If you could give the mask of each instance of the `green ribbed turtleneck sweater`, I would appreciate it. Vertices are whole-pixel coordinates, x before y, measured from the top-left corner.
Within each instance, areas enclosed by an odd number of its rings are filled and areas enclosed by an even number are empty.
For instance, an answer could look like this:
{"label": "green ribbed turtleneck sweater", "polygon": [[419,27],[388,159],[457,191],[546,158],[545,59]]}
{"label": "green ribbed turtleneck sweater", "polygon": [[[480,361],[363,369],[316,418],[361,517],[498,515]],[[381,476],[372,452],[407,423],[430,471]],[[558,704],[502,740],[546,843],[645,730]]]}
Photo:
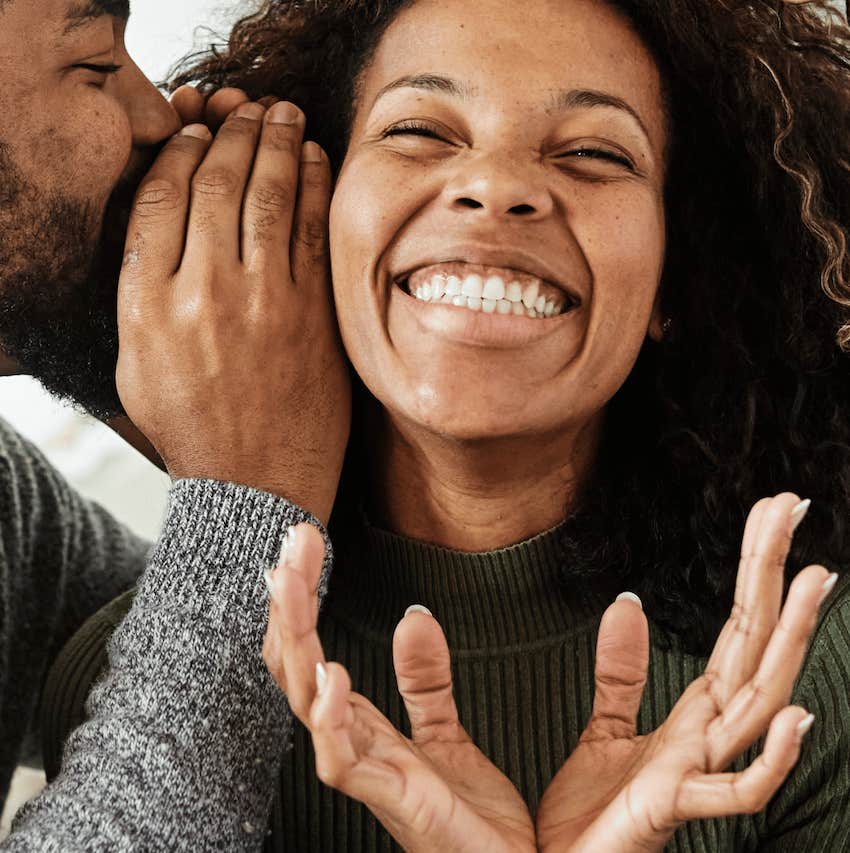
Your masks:
{"label": "green ribbed turtleneck sweater", "polygon": [[[545,788],[575,746],[592,710],[595,631],[613,592],[564,585],[556,530],[512,547],[480,555],[442,549],[366,527],[363,542],[348,547],[336,545],[337,560],[320,620],[320,633],[327,657],[347,665],[355,687],[405,732],[409,731],[392,669],[391,642],[395,627],[410,603],[426,604],[444,628],[452,654],[455,695],[462,723],[483,752],[512,780],[534,813]],[[666,849],[712,853],[807,850],[811,853],[850,851],[850,585],[843,578],[824,610],[793,699],[817,714],[796,770],[764,812],[757,815],[697,822],[682,827]],[[388,851],[399,849],[366,808],[323,786],[316,777],[309,734],[296,724],[293,747],[284,754],[266,846],[268,853]],[[102,662],[104,638],[128,607],[127,596],[91,620],[56,663],[45,703],[48,737],[46,760],[50,769],[68,726],[82,716],[81,699]],[[640,732],[650,731],[663,721],[687,685],[702,672],[706,660],[688,655],[651,625],[652,646],[649,681],[639,716]],[[735,766],[754,758],[755,748]]]}

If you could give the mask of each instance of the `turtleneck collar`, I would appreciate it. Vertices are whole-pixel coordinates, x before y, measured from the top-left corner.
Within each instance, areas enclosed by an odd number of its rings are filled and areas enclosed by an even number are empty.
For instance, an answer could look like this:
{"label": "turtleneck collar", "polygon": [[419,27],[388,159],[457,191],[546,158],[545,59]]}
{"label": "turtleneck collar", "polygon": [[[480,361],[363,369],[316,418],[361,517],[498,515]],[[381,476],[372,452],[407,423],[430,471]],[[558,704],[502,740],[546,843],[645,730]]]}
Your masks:
{"label": "turtleneck collar", "polygon": [[361,529],[335,545],[337,558],[331,583],[328,605],[333,614],[354,629],[390,638],[408,605],[421,604],[430,609],[443,628],[453,650],[466,650],[503,648],[543,642],[596,624],[609,596],[572,581],[568,589],[563,580],[562,524],[517,544],[487,552],[462,552],[411,539],[374,527],[361,515]]}

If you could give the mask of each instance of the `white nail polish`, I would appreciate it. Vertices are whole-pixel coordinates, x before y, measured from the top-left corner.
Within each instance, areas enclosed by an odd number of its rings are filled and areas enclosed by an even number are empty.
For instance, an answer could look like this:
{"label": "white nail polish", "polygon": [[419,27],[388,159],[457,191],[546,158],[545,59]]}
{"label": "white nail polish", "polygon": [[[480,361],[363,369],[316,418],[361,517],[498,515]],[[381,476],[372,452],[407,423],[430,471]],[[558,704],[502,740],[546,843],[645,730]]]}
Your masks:
{"label": "white nail polish", "polygon": [[412,613],[420,613],[424,614],[428,616],[433,616],[430,610],[424,606],[419,604],[414,604],[407,608],[405,612],[404,617]]}
{"label": "white nail polish", "polygon": [[626,591],[617,596],[616,601],[626,600],[630,601],[634,603],[642,609],[642,603],[640,598],[636,594]]}
{"label": "white nail polish", "polygon": [[811,713],[798,723],[796,728],[797,736],[801,739],[809,732],[815,720],[815,715]]}
{"label": "white nail polish", "polygon": [[316,680],[317,694],[321,695],[323,692],[327,682],[327,672],[325,666],[320,662],[316,662]]}
{"label": "white nail polish", "polygon": [[819,606],[822,604],[832,591],[838,581],[839,575],[836,573],[832,573],[827,578],[822,586],[821,595],[819,601]]}
{"label": "white nail polish", "polygon": [[271,571],[267,569],[263,573],[263,578],[267,587],[270,598],[276,599],[276,594],[272,579]]}
{"label": "white nail polish", "polygon": [[279,565],[285,568],[288,567],[289,560],[291,556],[294,537],[293,532],[293,528],[289,527],[284,535],[281,547],[279,561]]}
{"label": "white nail polish", "polygon": [[793,534],[805,517],[811,504],[810,498],[802,501],[791,510],[790,517],[790,533]]}

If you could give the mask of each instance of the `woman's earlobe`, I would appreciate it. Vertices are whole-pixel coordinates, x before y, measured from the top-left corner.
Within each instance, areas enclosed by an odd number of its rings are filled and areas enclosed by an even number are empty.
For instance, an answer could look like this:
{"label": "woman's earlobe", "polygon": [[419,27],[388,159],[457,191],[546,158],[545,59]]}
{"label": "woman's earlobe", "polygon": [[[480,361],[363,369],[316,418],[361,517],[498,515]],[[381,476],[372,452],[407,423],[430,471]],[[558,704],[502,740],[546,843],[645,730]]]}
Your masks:
{"label": "woman's earlobe", "polygon": [[673,321],[671,317],[663,317],[659,311],[654,311],[650,322],[648,332],[650,339],[657,343],[662,342],[668,335],[673,325]]}

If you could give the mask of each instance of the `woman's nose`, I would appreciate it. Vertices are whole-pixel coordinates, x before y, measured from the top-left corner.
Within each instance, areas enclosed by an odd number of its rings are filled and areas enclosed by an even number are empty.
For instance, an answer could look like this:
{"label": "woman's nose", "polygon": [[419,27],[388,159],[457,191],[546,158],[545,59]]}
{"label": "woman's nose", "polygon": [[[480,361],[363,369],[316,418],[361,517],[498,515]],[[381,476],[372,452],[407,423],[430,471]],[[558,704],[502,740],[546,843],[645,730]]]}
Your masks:
{"label": "woman's nose", "polygon": [[549,214],[553,206],[553,199],[546,185],[539,163],[522,163],[515,159],[503,157],[488,157],[481,155],[472,162],[465,164],[446,188],[447,199],[453,211],[482,217],[489,216],[497,218],[508,217],[541,218]]}
{"label": "woman's nose", "polygon": [[131,127],[134,147],[143,148],[155,146],[167,139],[181,129],[181,123],[176,112],[158,89],[135,67],[125,69],[129,72],[124,79],[122,96]]}

